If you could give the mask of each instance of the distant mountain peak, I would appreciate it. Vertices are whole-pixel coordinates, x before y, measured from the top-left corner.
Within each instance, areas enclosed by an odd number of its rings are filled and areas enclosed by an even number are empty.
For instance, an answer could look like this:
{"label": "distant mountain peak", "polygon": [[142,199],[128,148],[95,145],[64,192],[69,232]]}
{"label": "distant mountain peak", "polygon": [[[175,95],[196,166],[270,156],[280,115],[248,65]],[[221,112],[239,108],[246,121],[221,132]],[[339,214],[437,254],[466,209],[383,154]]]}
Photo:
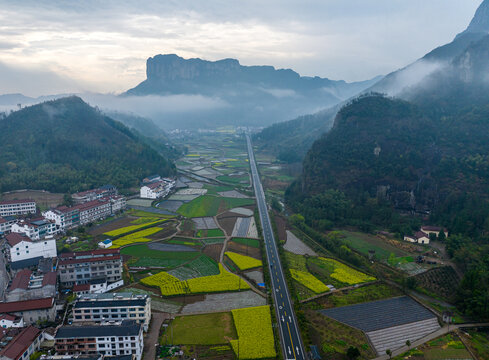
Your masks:
{"label": "distant mountain peak", "polygon": [[484,0],[478,8],[473,18],[464,33],[489,33],[489,0]]}

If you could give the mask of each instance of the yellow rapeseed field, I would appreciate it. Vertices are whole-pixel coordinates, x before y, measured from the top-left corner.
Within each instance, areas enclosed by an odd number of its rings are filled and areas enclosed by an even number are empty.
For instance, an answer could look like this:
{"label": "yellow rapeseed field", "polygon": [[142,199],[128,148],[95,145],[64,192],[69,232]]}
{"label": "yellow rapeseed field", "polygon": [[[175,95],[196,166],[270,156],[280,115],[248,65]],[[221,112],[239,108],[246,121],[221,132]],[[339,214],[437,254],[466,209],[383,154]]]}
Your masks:
{"label": "yellow rapeseed field", "polygon": [[125,234],[136,230],[145,227],[155,224],[161,221],[161,218],[160,220],[148,223],[133,225],[117,229],[105,233],[103,234],[109,236],[113,237]]}
{"label": "yellow rapeseed field", "polygon": [[162,272],[142,279],[141,282],[146,285],[159,287],[162,295],[167,296],[172,296],[186,294],[194,294],[203,293],[222,292],[249,289],[249,285],[238,276],[227,271],[219,263],[219,268],[220,274],[196,278],[182,281],[171,275],[165,272]]}
{"label": "yellow rapeseed field", "polygon": [[294,269],[290,269],[291,274],[292,278],[309,289],[318,294],[329,291],[329,288],[323,283],[313,275],[307,272],[302,271]]}
{"label": "yellow rapeseed field", "polygon": [[147,229],[136,232],[122,237],[113,241],[111,248],[119,248],[119,247],[135,243],[148,242],[152,240],[145,237],[155,234],[163,229],[157,227],[153,227]]}
{"label": "yellow rapeseed field", "polygon": [[257,267],[262,266],[262,261],[253,258],[248,256],[243,255],[233,252],[228,251],[224,253],[237,265],[240,270],[245,270]]}
{"label": "yellow rapeseed field", "polygon": [[328,258],[319,257],[318,259],[323,262],[327,263],[334,266],[334,272],[330,276],[335,279],[341,282],[346,284],[353,285],[370,281],[376,280],[375,278],[352,268],[336,260]]}
{"label": "yellow rapeseed field", "polygon": [[232,310],[233,317],[238,336],[238,340],[231,340],[230,342],[235,353],[239,355],[239,359],[254,359],[275,358],[276,354],[274,342],[274,337],[272,329],[270,309],[268,305],[263,306]]}

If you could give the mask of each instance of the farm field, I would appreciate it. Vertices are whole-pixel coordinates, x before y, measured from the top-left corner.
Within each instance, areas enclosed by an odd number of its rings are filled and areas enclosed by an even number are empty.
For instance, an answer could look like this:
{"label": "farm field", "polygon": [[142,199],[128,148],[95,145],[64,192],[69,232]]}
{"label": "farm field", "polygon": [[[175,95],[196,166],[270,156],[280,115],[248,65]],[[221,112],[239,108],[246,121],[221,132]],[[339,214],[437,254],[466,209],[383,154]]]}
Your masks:
{"label": "farm field", "polygon": [[[229,339],[237,339],[237,334],[233,322],[233,318],[231,312],[218,313],[195,315],[177,316],[172,322],[170,326],[162,337],[160,343],[165,344],[200,345],[208,345],[229,344]],[[173,342],[171,338],[171,333],[173,333]]]}
{"label": "farm field", "polygon": [[343,230],[339,232],[345,237],[341,240],[352,248],[364,254],[364,255],[368,255],[370,250],[375,250],[375,255],[377,259],[383,260],[387,260],[392,252],[397,257],[402,257],[411,255],[410,253],[400,249],[400,248],[393,246],[379,238],[375,236],[369,234],[354,232]]}
{"label": "farm field", "polygon": [[228,251],[224,254],[229,257],[234,264],[241,270],[246,270],[262,266],[262,261],[255,259],[251,257]]}
{"label": "farm field", "polygon": [[313,309],[321,309],[344,306],[373,301],[386,299],[394,297],[401,296],[402,292],[398,289],[382,283],[377,283],[361,287],[332,293],[332,294],[311,301],[306,304],[306,308]]}
{"label": "farm field", "polygon": [[259,248],[260,246],[260,241],[256,239],[246,238],[232,238],[232,241],[236,243],[251,247],[255,248]]}
{"label": "farm field", "polygon": [[376,356],[375,351],[368,345],[368,341],[363,332],[343,324],[327,317],[313,310],[304,310],[304,316],[310,329],[309,333],[310,339],[313,344],[317,344],[320,354],[323,358],[330,359],[345,359],[347,350],[350,346],[355,347],[360,351],[360,357],[363,359],[370,359]]}
{"label": "farm field", "polygon": [[239,277],[233,274],[228,272],[219,263],[219,274],[215,275],[196,278],[182,281],[166,272],[162,272],[142,279],[141,283],[148,286],[159,287],[162,295],[165,296],[171,296],[189,294],[195,294],[232,291],[249,289],[249,285]]}
{"label": "farm field", "polygon": [[435,268],[419,275],[415,276],[417,286],[428,291],[428,292],[444,299],[453,300],[455,294],[454,289],[456,289],[460,281],[458,276],[453,268],[449,266]]}
{"label": "farm field", "polygon": [[468,343],[471,349],[479,359],[489,359],[489,332],[485,331],[476,331],[471,329],[467,331],[469,336],[465,336],[464,338]]}
{"label": "farm field", "polygon": [[323,293],[329,291],[329,288],[323,283],[310,273],[303,271],[294,269],[290,269],[290,271],[292,278],[312,291],[317,294]]}
{"label": "farm field", "polygon": [[177,211],[182,215],[189,218],[196,217],[200,217],[213,216],[217,215],[219,211],[224,211],[235,207],[251,205],[255,202],[251,199],[227,198],[208,195],[204,195],[182,205]]}
{"label": "farm field", "polygon": [[111,248],[118,248],[122,246],[129,245],[135,243],[148,242],[153,240],[147,237],[162,231],[162,228],[156,227],[149,228],[126,235],[115,240],[113,240]]}
{"label": "farm field", "polygon": [[200,238],[213,237],[221,237],[225,235],[224,232],[220,229],[206,229],[208,230],[202,229],[204,230],[198,230],[196,233],[196,237]]}
{"label": "farm field", "polygon": [[126,247],[121,250],[121,254],[128,255],[132,257],[128,264],[129,266],[144,267],[173,268],[181,265],[198,257],[200,253],[194,252],[164,252],[150,249],[145,243],[141,245],[137,245]]}
{"label": "farm field", "polygon": [[39,207],[43,210],[56,207],[62,204],[63,200],[64,194],[60,193],[51,193],[46,191],[36,190],[28,190],[26,191],[16,191],[0,194],[0,201],[14,200],[23,199],[33,199]]}
{"label": "farm field", "polygon": [[428,359],[429,360],[442,360],[449,359],[453,360],[458,359],[472,359],[472,357],[458,336],[452,333],[448,334],[428,342],[399,356],[398,356],[393,359],[399,360],[408,357],[414,360]]}
{"label": "farm field", "polygon": [[307,261],[309,268],[312,268],[312,264],[316,266],[313,272],[315,274],[321,278],[325,276],[325,280],[335,282],[340,286],[348,286],[376,280],[374,277],[367,275],[348,266],[334,259],[321,257],[315,258],[309,257]]}
{"label": "farm field", "polygon": [[151,225],[155,225],[161,222],[162,222],[162,220],[158,220],[156,221],[128,226],[120,228],[104,233],[104,235],[112,237],[120,236],[137,230],[143,228],[147,227]]}
{"label": "farm field", "polygon": [[255,359],[274,358],[276,355],[271,319],[270,308],[268,305],[257,307],[232,310],[233,317],[238,336],[238,340],[231,340],[231,344],[235,354],[239,355],[239,359]]}
{"label": "farm field", "polygon": [[180,280],[185,280],[219,274],[219,268],[217,262],[205,255],[201,255],[184,266],[173,270],[169,272],[171,274],[176,277]]}

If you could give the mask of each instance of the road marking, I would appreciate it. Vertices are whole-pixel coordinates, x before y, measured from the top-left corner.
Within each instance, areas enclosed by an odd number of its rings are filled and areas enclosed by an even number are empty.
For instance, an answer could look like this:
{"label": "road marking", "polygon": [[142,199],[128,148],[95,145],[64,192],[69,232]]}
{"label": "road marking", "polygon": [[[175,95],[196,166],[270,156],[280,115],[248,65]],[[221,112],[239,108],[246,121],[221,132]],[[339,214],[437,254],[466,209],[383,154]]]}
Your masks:
{"label": "road marking", "polygon": [[294,352],[294,359],[296,359],[296,356],[295,351],[293,346],[294,346],[291,334],[289,323],[287,323],[288,330],[290,339],[292,345],[292,349]]}

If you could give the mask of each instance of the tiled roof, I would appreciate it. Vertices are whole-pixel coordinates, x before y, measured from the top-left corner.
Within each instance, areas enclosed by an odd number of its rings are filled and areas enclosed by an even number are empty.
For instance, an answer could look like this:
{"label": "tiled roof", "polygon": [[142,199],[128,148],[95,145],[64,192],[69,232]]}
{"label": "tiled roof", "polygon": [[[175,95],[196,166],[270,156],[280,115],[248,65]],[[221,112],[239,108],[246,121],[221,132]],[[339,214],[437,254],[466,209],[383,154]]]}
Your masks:
{"label": "tiled roof", "polygon": [[77,284],[75,285],[74,285],[72,290],[73,290],[74,293],[84,291],[89,291],[90,289],[90,284]]}
{"label": "tiled roof", "polygon": [[30,199],[22,199],[20,200],[14,200],[0,201],[0,205],[17,204],[31,203],[35,203],[35,201]]}
{"label": "tiled roof", "polygon": [[421,231],[417,231],[419,232],[416,232],[414,236],[415,236],[416,239],[419,239],[424,237],[428,237],[429,236],[425,233]]}
{"label": "tiled roof", "polygon": [[108,203],[108,201],[104,199],[99,199],[101,200],[95,200],[84,203],[83,204],[75,205],[73,208],[79,209],[80,211],[84,211],[89,209],[98,207],[104,205]]}
{"label": "tiled roof", "polygon": [[31,271],[27,269],[22,269],[24,270],[19,271],[14,278],[9,288],[9,292],[10,291],[17,289],[28,289],[30,278],[30,277],[32,273]]}
{"label": "tiled roof", "polygon": [[21,318],[18,317],[10,314],[3,314],[1,315],[0,316],[0,320],[4,320],[3,319],[10,321],[14,321]]}
{"label": "tiled roof", "polygon": [[52,285],[56,285],[57,281],[57,273],[52,271],[45,274],[44,274],[42,282],[42,286]]}
{"label": "tiled roof", "polygon": [[13,313],[17,312],[34,310],[51,308],[54,304],[54,298],[50,297],[50,298],[37,299],[31,300],[8,302],[0,303],[0,313]]}
{"label": "tiled roof", "polygon": [[436,226],[423,226],[422,225],[421,230],[432,231],[434,231],[439,232],[443,230],[443,231],[447,231],[446,229]]}
{"label": "tiled roof", "polygon": [[41,332],[40,330],[32,326],[29,326],[21,331],[5,348],[0,351],[0,358],[19,359],[26,350],[40,334]]}
{"label": "tiled roof", "polygon": [[88,251],[84,251],[65,253],[61,253],[59,256],[61,259],[74,258],[90,256],[104,255],[107,254],[120,254],[120,249],[98,249],[96,250]]}
{"label": "tiled roof", "polygon": [[6,234],[6,239],[9,245],[13,247],[22,241],[32,242],[32,240],[26,236],[18,233],[11,233],[7,235]]}

